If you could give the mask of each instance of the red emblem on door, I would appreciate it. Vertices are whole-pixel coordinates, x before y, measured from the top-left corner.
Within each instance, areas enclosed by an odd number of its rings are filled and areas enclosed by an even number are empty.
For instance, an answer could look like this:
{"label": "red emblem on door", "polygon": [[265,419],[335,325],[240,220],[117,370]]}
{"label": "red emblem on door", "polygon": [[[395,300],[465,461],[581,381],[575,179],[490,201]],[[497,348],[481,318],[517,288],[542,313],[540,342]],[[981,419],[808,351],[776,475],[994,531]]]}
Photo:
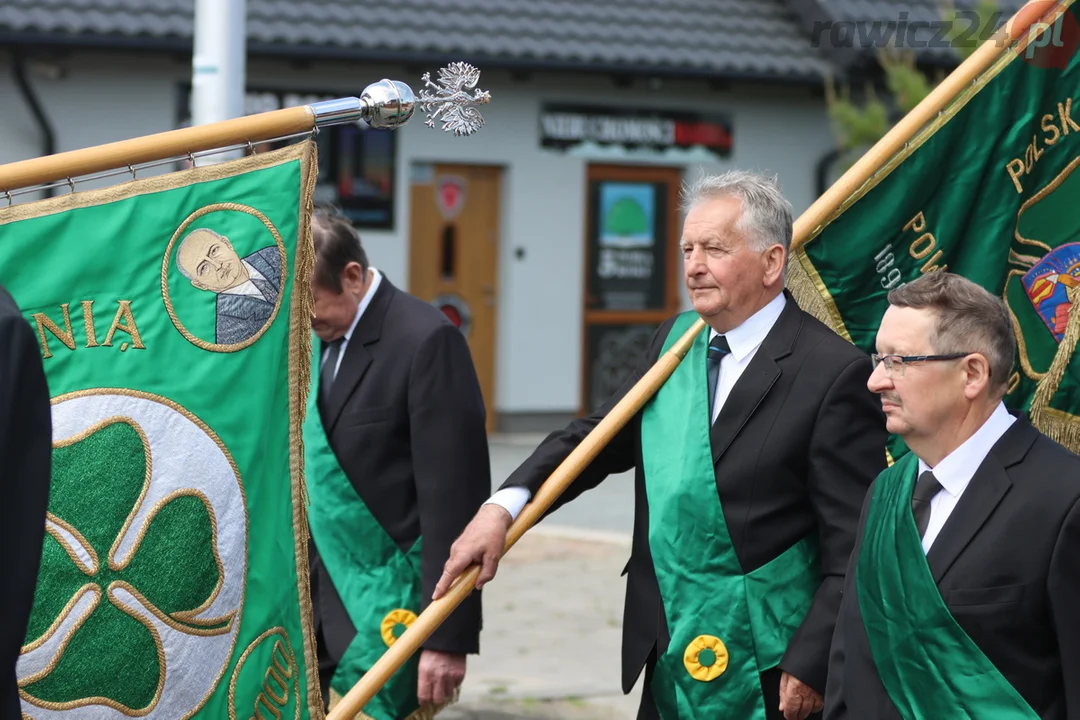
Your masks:
{"label": "red emblem on door", "polygon": [[436,201],[441,214],[447,220],[451,220],[459,214],[465,202],[466,188],[466,180],[459,176],[442,176],[437,179],[435,191]]}

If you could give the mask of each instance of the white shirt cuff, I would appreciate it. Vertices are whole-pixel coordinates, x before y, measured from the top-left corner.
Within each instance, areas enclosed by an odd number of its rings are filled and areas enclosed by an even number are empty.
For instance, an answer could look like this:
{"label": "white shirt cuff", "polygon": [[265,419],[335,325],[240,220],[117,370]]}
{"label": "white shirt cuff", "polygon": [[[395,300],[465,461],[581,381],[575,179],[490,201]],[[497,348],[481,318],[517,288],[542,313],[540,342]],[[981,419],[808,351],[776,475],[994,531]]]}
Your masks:
{"label": "white shirt cuff", "polygon": [[494,504],[504,508],[511,516],[515,521],[521,511],[531,498],[531,493],[526,487],[509,487],[498,491],[484,504]]}

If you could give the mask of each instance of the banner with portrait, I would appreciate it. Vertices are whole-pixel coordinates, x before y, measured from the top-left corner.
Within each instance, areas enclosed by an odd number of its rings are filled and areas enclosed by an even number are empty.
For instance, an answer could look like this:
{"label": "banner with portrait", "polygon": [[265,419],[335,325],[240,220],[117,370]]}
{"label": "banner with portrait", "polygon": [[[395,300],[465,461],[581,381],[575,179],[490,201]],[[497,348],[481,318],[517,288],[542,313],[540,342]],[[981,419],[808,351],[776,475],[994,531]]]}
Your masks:
{"label": "banner with portrait", "polygon": [[42,562],[27,635],[16,669],[24,719],[91,718],[321,718],[309,599],[300,430],[310,372],[310,277],[313,259],[309,222],[316,167],[315,145],[307,141],[280,150],[0,210],[0,277],[36,330],[52,399],[53,470]]}

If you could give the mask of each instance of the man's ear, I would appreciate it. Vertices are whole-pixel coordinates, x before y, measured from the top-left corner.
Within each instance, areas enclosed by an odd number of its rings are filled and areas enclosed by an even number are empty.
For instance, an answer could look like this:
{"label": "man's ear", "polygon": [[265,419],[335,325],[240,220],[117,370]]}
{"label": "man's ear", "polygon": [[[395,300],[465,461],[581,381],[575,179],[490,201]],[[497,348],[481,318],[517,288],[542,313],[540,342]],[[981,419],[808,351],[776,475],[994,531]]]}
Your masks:
{"label": "man's ear", "polygon": [[781,245],[776,244],[771,246],[765,250],[762,257],[764,268],[764,281],[766,285],[772,285],[782,277],[784,268],[786,261],[786,253]]}
{"label": "man's ear", "polygon": [[341,273],[341,282],[343,289],[355,292],[363,288],[367,278],[367,274],[357,262],[353,261],[346,264]]}
{"label": "man's ear", "polygon": [[965,374],[965,396],[973,400],[991,383],[989,360],[980,353],[973,353],[962,361]]}

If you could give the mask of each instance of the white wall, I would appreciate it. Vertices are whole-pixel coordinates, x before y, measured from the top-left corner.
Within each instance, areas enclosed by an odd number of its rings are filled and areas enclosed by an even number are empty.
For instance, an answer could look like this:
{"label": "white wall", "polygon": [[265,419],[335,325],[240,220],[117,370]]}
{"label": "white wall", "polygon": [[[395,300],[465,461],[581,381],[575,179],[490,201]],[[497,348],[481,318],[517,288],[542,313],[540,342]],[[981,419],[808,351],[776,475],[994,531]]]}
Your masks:
{"label": "white wall", "polygon": [[[686,167],[688,174],[737,167],[775,172],[798,215],[815,199],[815,165],[833,145],[822,102],[806,89],[771,87],[712,90],[706,83],[665,81],[659,88],[640,80],[626,88],[616,87],[608,78],[579,75],[539,76],[515,81],[506,73],[484,72],[479,86],[492,92],[492,104],[481,108],[488,124],[473,137],[459,138],[425,127],[419,115],[400,132],[394,231],[362,233],[372,262],[385,271],[399,287],[408,287],[409,170],[415,161],[491,164],[505,168],[501,218],[497,346],[496,410],[503,413],[572,412],[578,408],[580,386],[586,167],[590,159],[606,162],[641,162]],[[178,85],[190,78],[189,60],[179,56],[76,53],[52,63],[65,71],[62,79],[30,76],[56,129],[58,151],[64,151],[174,128]],[[564,154],[539,147],[539,106],[547,102],[727,113],[733,122],[734,149],[730,159],[715,162],[687,152],[632,157],[618,149],[580,149]],[[383,77],[405,81],[419,91],[419,73],[400,68],[317,62],[304,67],[284,61],[248,59],[248,85],[293,90],[333,91],[357,96],[366,85]],[[0,164],[38,155],[41,138],[10,76],[9,60],[0,54]],[[524,258],[515,258],[517,248],[524,249]]]}

